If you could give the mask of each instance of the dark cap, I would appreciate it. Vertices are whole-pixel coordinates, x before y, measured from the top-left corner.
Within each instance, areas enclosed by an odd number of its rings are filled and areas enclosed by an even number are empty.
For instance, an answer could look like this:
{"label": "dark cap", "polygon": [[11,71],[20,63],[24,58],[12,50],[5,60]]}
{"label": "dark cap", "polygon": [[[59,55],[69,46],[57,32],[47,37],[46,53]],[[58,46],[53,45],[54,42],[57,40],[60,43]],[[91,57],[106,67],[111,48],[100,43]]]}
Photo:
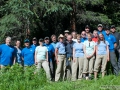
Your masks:
{"label": "dark cap", "polygon": [[111,28],[115,28],[115,25],[111,25]]}
{"label": "dark cap", "polygon": [[85,29],[88,28],[90,29],[89,25],[87,25],[86,24]]}
{"label": "dark cap", "polygon": [[103,27],[103,25],[102,24],[98,24],[98,27]]}
{"label": "dark cap", "polygon": [[44,41],[41,37],[39,40],[39,42],[43,42]]}
{"label": "dark cap", "polygon": [[31,40],[37,40],[37,38],[35,37]]}
{"label": "dark cap", "polygon": [[25,39],[24,42],[25,43],[30,43],[30,40],[29,39]]}
{"label": "dark cap", "polygon": [[45,37],[44,40],[48,40],[49,38],[50,37]]}
{"label": "dark cap", "polygon": [[105,30],[110,30],[109,26],[107,26],[106,25]]}

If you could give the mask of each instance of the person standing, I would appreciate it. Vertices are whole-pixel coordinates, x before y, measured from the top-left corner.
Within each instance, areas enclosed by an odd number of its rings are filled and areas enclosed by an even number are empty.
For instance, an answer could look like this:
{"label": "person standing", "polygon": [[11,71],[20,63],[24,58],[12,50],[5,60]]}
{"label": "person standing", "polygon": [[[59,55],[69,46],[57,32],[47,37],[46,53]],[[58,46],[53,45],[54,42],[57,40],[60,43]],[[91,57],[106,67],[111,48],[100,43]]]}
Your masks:
{"label": "person standing", "polygon": [[57,66],[55,77],[55,81],[59,81],[60,79],[60,75],[63,79],[63,81],[65,77],[66,63],[66,55],[64,41],[64,37],[61,33],[58,38],[59,41],[56,45],[55,54]]}
{"label": "person standing", "polygon": [[81,36],[80,40],[81,39],[80,41],[83,42],[88,40],[87,35],[86,37],[86,32],[84,31],[82,31]]}
{"label": "person standing", "polygon": [[14,44],[16,44],[15,49],[16,61],[14,61],[14,64],[17,63],[21,66],[23,66],[23,63],[21,54],[22,50],[21,45],[21,41],[19,39],[15,41],[17,42]]}
{"label": "person standing", "polygon": [[[115,53],[117,58],[118,64],[120,63],[119,59],[118,61],[119,57],[119,54],[118,49],[120,37],[120,33],[116,31],[116,29],[115,25],[112,25],[110,29],[112,34],[116,39],[116,41],[117,45],[115,49]],[[119,67],[120,69],[120,65],[118,65]]]}
{"label": "person standing", "polygon": [[14,60],[15,60],[15,49],[11,44],[11,37],[7,37],[5,41],[5,44],[0,45],[0,63],[1,69],[6,67],[7,66],[11,66],[12,65]]}
{"label": "person standing", "polygon": [[102,24],[98,24],[97,30],[98,28],[98,34],[102,33],[105,37],[106,34],[105,30],[103,30],[103,25]]}
{"label": "person standing", "polygon": [[71,78],[72,71],[71,70],[72,66],[73,54],[73,44],[76,42],[72,41],[72,35],[68,35],[67,37],[66,46],[65,44],[66,54],[66,74],[67,80],[70,80]]}
{"label": "person standing", "polygon": [[89,25],[86,25],[85,28],[86,36],[89,34],[93,34],[90,32],[90,28]]}
{"label": "person standing", "polygon": [[[119,70],[118,65],[116,60],[115,49],[117,45],[116,44],[116,39],[111,33],[110,35],[110,30],[107,26],[106,29],[106,33],[105,40],[109,42],[109,47],[110,57],[110,61],[112,65],[113,69],[115,75],[118,75],[119,74]],[[109,67],[108,68],[109,70]]]}
{"label": "person standing", "polygon": [[49,37],[45,37],[44,40],[45,44],[44,42],[44,46],[46,46],[48,50],[48,60],[51,74],[52,78],[53,80],[54,78],[54,74],[53,61],[53,56],[55,51],[53,46],[54,45],[50,44],[50,40]]}
{"label": "person standing", "polygon": [[24,40],[25,48],[22,49],[22,54],[21,52],[22,56],[22,57],[24,64],[25,67],[29,66],[33,66],[35,61],[34,62],[34,57],[35,49],[30,46],[30,42],[29,39],[26,39]]}
{"label": "person standing", "polygon": [[72,36],[72,40],[75,42],[77,42],[77,32],[73,31],[71,34]]}
{"label": "person standing", "polygon": [[35,36],[32,40],[32,44],[31,47],[35,49],[37,46],[37,38]]}
{"label": "person standing", "polygon": [[64,33],[64,42],[67,41],[67,37],[69,34],[70,33],[69,30],[65,30]]}
{"label": "person standing", "polygon": [[78,80],[82,79],[83,66],[84,62],[84,55],[83,48],[83,44],[80,40],[80,37],[77,37],[77,43],[74,43],[73,48],[73,57],[72,70],[72,81],[76,81],[77,77],[76,79],[77,75],[77,70],[79,66]]}
{"label": "person standing", "polygon": [[101,67],[102,77],[104,77],[106,70],[107,61],[109,61],[109,43],[106,41],[105,40],[103,34],[101,34],[103,33],[99,34],[99,38],[97,43],[96,44],[96,58],[94,66],[94,77],[96,81],[97,77],[100,65],[103,67]]}
{"label": "person standing", "polygon": [[93,32],[93,36],[92,41],[97,42],[98,40],[98,33],[95,29]]}
{"label": "person standing", "polygon": [[84,42],[84,50],[83,48],[85,56],[83,71],[83,77],[87,79],[88,79],[88,77],[86,77],[86,74],[89,73],[89,80],[90,78],[91,80],[91,76],[93,72],[93,67],[95,56],[95,43],[96,42],[92,41],[92,35],[90,34],[88,34],[88,40]]}
{"label": "person standing", "polygon": [[44,70],[45,70],[46,74],[48,80],[51,80],[50,70],[48,60],[48,51],[47,47],[43,46],[43,41],[45,41],[41,38],[40,37],[39,42],[40,45],[36,47],[35,52],[35,64],[37,65],[36,69],[37,67],[37,72],[39,72],[41,68],[42,66]]}
{"label": "person standing", "polygon": [[[55,72],[56,62],[55,55],[55,51],[52,58],[53,66],[53,79],[55,79]],[[51,44],[53,45],[54,49],[55,50],[57,42],[56,35],[52,35],[51,37],[52,43]]]}

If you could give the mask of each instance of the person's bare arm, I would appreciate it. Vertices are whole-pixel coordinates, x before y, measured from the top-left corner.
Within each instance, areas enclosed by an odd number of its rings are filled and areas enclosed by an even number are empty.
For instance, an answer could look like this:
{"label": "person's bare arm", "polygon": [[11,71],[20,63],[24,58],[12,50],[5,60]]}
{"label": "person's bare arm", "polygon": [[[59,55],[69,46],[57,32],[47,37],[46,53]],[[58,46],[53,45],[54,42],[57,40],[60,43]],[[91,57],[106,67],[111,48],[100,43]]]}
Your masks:
{"label": "person's bare arm", "polygon": [[109,62],[109,46],[107,44],[107,59]]}
{"label": "person's bare arm", "polygon": [[114,43],[114,48],[117,48],[117,43]]}
{"label": "person's bare arm", "polygon": [[35,51],[35,64],[39,63],[37,61],[37,51]]}
{"label": "person's bare arm", "polygon": [[48,63],[48,50],[46,53],[46,60]]}
{"label": "person's bare arm", "polygon": [[55,52],[55,56],[57,64],[59,62],[58,57],[58,49],[56,47]]}
{"label": "person's bare arm", "polygon": [[75,48],[73,48],[73,62],[75,62]]}

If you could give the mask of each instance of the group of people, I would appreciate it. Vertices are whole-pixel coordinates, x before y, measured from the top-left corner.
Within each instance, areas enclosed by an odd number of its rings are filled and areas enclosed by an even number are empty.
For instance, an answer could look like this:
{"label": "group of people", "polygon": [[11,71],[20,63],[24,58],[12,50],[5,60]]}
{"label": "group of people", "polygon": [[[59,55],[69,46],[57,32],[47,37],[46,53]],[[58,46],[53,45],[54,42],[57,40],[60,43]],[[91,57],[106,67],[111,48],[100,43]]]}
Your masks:
{"label": "group of people", "polygon": [[[21,42],[20,40],[16,40],[16,46],[13,47],[10,43],[11,43],[11,37],[7,37],[5,41],[5,44],[0,45],[0,65],[1,69],[7,67],[5,66],[10,66],[16,64],[14,63],[18,63],[21,67],[22,66],[26,67],[35,65],[36,67],[35,74],[39,72],[42,67],[45,70],[46,74],[48,80],[52,80],[59,81],[60,79],[65,80],[65,79],[74,81],[84,79],[90,79],[92,78],[92,74],[94,74],[94,78],[97,79],[98,73],[101,68],[102,76],[103,78],[106,73],[106,66],[108,71],[111,67],[106,64],[110,61],[112,68],[113,72],[115,75],[119,75],[120,71],[120,57],[119,59],[120,53],[120,43],[119,45],[120,39],[120,35],[116,30],[115,26],[113,25],[109,28],[110,27],[106,27],[103,31],[103,26],[102,24],[98,24],[97,29],[99,30],[94,30],[92,35],[90,31],[90,27],[87,25],[85,26],[85,30],[80,33],[82,34],[79,34],[75,31],[71,32],[71,33],[67,30],[64,31],[64,35],[62,34],[61,33],[58,37],[58,41],[56,35],[52,35],[50,40],[49,36],[44,38],[45,39],[40,38],[38,42],[39,44],[38,46],[37,42],[37,38],[35,36],[32,40],[33,45],[30,45],[30,40],[25,38],[24,43],[25,48],[21,48]],[[51,43],[49,42],[52,41]]]}

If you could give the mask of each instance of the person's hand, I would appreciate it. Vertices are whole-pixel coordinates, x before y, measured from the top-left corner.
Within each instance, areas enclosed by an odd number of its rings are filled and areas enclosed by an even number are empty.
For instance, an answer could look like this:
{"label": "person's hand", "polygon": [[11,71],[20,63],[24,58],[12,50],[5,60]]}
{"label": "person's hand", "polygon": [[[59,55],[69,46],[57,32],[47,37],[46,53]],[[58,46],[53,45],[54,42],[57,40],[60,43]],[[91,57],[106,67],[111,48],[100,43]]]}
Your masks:
{"label": "person's hand", "polygon": [[76,62],[76,58],[75,59],[74,57],[73,62]]}
{"label": "person's hand", "polygon": [[35,65],[39,64],[37,63],[39,62],[35,61]]}
{"label": "person's hand", "polygon": [[92,56],[87,56],[87,59],[90,59],[91,57]]}
{"label": "person's hand", "polygon": [[57,58],[56,61],[57,65],[59,62],[59,60]]}
{"label": "person's hand", "polygon": [[110,60],[108,56],[107,61],[109,61]]}

